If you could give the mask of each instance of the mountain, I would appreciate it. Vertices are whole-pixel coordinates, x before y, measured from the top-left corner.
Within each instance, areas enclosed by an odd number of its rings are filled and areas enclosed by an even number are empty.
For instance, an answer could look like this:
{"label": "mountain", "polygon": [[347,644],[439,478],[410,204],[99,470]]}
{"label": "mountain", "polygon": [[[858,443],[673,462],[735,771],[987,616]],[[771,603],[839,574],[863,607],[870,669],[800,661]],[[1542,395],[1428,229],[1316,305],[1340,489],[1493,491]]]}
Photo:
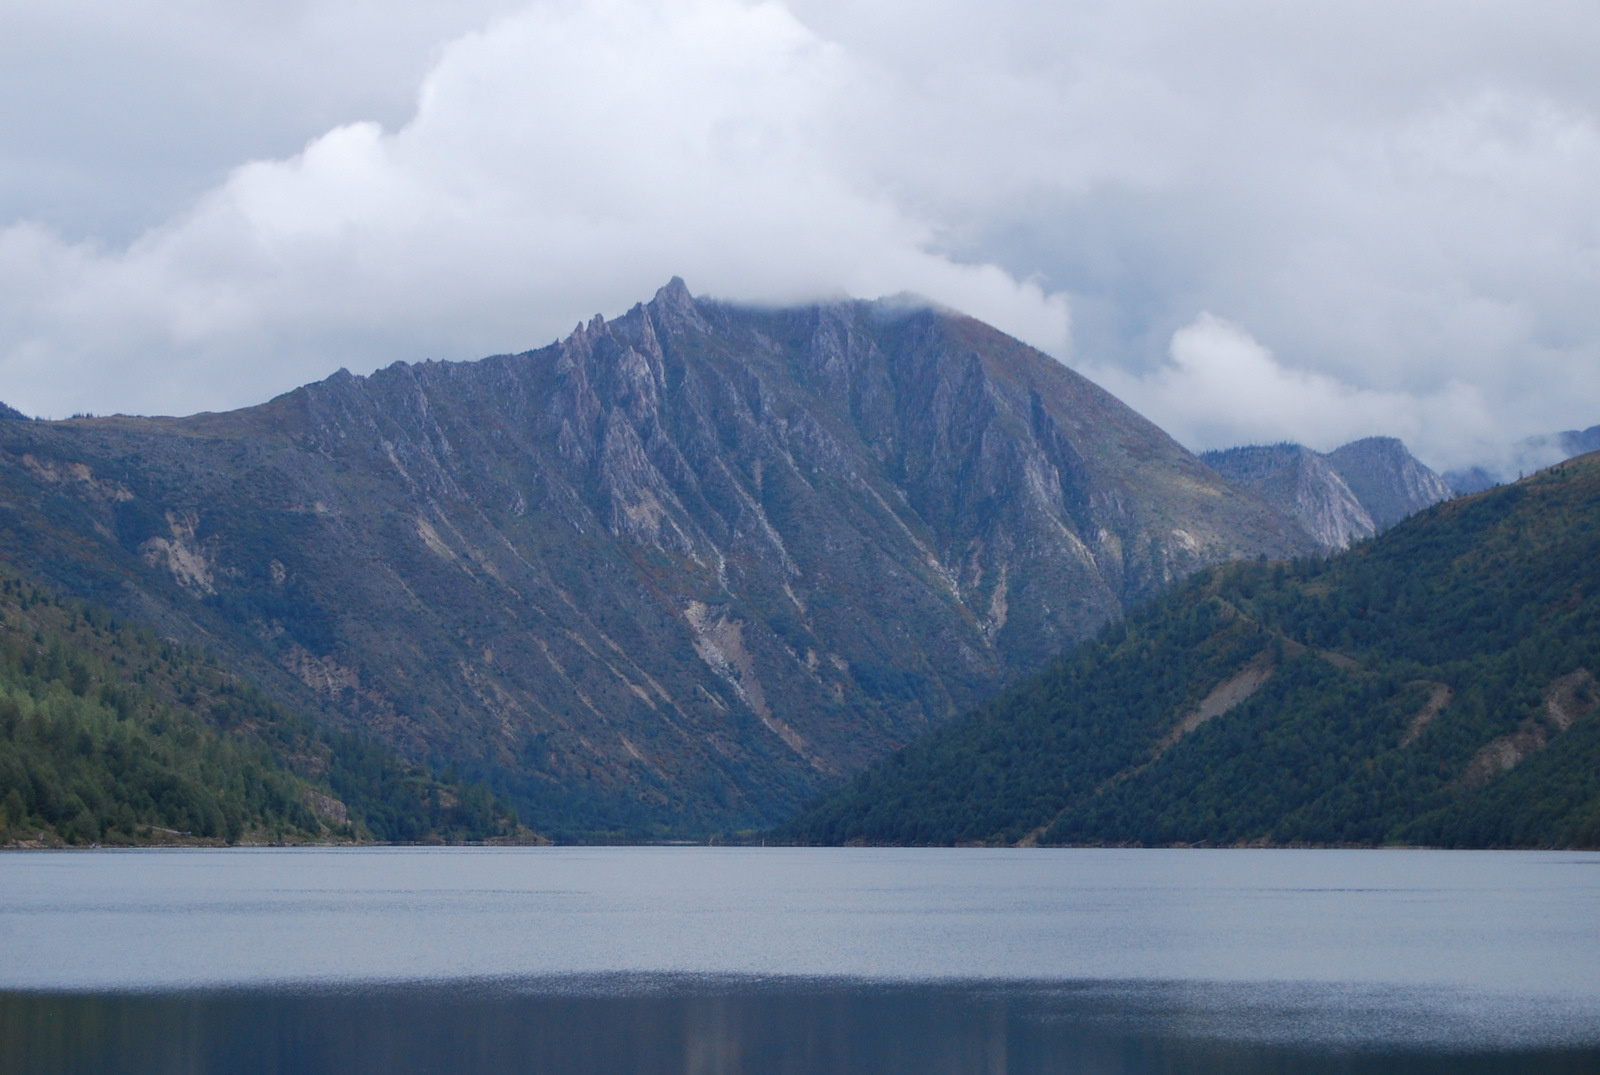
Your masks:
{"label": "mountain", "polygon": [[1413,457],[1398,439],[1377,437],[1358,440],[1324,455],[1297,444],[1242,447],[1203,453],[1201,458],[1226,479],[1257,493],[1298,522],[1312,541],[1325,550],[1339,549],[1383,531],[1414,513],[1454,495],[1444,480]]}
{"label": "mountain", "polygon": [[1477,465],[1448,471],[1442,476],[1456,495],[1466,495],[1486,490],[1509,480],[1568,459],[1600,449],[1600,424],[1583,430],[1570,430],[1524,438],[1511,447],[1509,460],[1498,466]]}
{"label": "mountain", "polygon": [[1455,494],[1441,477],[1414,457],[1398,439],[1387,437],[1369,437],[1345,445],[1326,454],[1328,462],[1344,481],[1370,516],[1377,532],[1382,532],[1431,505],[1451,498]]}
{"label": "mountain", "polygon": [[1435,505],[1377,538],[1332,558],[1226,565],[1197,575],[1063,656],[1049,669],[883,761],[785,824],[780,833],[800,842],[1301,845],[1600,846],[1600,543],[1600,459],[1597,452],[1491,492]]}
{"label": "mountain", "polygon": [[1442,474],[1442,478],[1456,496],[1464,496],[1486,491],[1504,483],[1499,477],[1482,466],[1448,470]]}
{"label": "mountain", "polygon": [[175,419],[115,417],[0,423],[0,556],[61,591],[91,598],[235,661],[277,697],[338,726],[371,732],[410,758],[489,780],[534,828],[570,838],[662,835],[771,824],[805,799],[1025,674],[1138,601],[1207,564],[1247,556],[1292,556],[1310,544],[1267,503],[1228,484],[1150,423],[1058,362],[968,317],[904,300],[755,310],[695,298],[679,280],[610,323],[599,316],[548,348],[465,363],[399,363],[365,378],[343,372],[248,410]]}
{"label": "mountain", "polygon": [[1558,443],[1569,458],[1595,451],[1600,451],[1600,424],[1583,430],[1568,431],[1558,434]]}
{"label": "mountain", "polygon": [[1201,459],[1229,481],[1257,493],[1296,522],[1316,546],[1323,549],[1342,548],[1357,540],[1372,536],[1376,529],[1373,518],[1327,458],[1307,447],[1286,443],[1270,446],[1250,446],[1203,453]]}
{"label": "mountain", "polygon": [[369,740],[330,732],[272,702],[246,679],[97,606],[65,600],[9,574],[0,576],[0,846],[72,843],[141,844],[474,839],[520,836],[531,840],[484,788],[442,784]]}

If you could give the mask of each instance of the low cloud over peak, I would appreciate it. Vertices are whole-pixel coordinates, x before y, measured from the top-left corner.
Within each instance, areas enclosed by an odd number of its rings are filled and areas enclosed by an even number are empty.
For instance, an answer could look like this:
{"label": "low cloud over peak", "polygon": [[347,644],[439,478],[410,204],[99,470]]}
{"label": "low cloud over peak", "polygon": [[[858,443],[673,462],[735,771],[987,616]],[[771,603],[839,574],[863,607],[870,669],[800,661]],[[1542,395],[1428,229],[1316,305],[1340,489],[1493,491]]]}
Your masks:
{"label": "low cloud over peak", "polygon": [[1365,436],[1392,435],[1436,458],[1452,459],[1457,452],[1478,460],[1498,452],[1492,417],[1474,388],[1456,381],[1429,395],[1356,387],[1326,373],[1287,366],[1242,327],[1204,311],[1194,322],[1178,330],[1171,339],[1169,362],[1138,375],[1116,366],[1093,367],[1089,373],[1194,450],[1294,441],[1324,452]]}
{"label": "low cloud over peak", "polygon": [[928,250],[927,226],[845,181],[824,135],[848,80],[840,50],[812,34],[782,7],[703,0],[662,6],[616,2],[530,9],[451,42],[425,80],[415,116],[395,132],[368,121],[335,127],[289,158],[244,163],[190,209],[120,249],[64,242],[36,224],[20,223],[0,234],[0,272],[10,285],[1,344],[6,392],[22,406],[55,414],[77,409],[182,410],[242,405],[345,364],[374,366],[399,357],[464,357],[544,343],[587,312],[621,310],[676,272],[713,294],[758,301],[793,301],[840,288],[866,295],[909,286],[1059,350],[1065,342],[1066,305],[990,266],[959,264]]}
{"label": "low cloud over peak", "polygon": [[[1525,435],[1600,422],[1600,192],[1600,18],[1591,7],[1429,4],[1003,5],[673,0],[290,5],[270,20],[240,4],[141,9],[112,49],[71,1],[13,19],[0,122],[0,398],[41,414],[115,410],[171,412],[245,404],[331,371],[427,357],[463,358],[546,343],[596,311],[620,312],[676,273],[710,296],[765,303],[914,292],[992,322],[1098,378],[1195,448],[1281,437],[1324,446],[1373,432],[1400,435],[1436,467],[1486,459]],[[118,115],[115,140],[92,117]],[[68,70],[64,57],[104,57]]]}

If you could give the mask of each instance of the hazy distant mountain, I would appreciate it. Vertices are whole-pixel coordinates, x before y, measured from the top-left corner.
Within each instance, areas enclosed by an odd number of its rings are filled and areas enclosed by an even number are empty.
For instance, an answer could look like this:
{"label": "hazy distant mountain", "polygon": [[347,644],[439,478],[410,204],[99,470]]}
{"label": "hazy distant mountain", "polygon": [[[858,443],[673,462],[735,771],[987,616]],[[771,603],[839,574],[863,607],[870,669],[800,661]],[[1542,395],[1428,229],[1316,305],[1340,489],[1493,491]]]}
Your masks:
{"label": "hazy distant mountain", "polygon": [[27,420],[28,416],[8,405],[0,401],[0,420]]}
{"label": "hazy distant mountain", "polygon": [[1163,595],[995,700],[939,728],[793,819],[782,832],[802,842],[1292,845],[1600,846],[1600,453],[1552,468],[1513,486],[1437,505],[1373,540],[1329,559],[1217,567]]}
{"label": "hazy distant mountain", "polygon": [[1381,532],[1423,509],[1451,497],[1453,492],[1440,476],[1415,458],[1397,438],[1371,437],[1346,444],[1325,456],[1369,514],[1377,531]]}
{"label": "hazy distant mountain", "polygon": [[1368,538],[1421,509],[1450,497],[1451,491],[1441,478],[1413,457],[1398,439],[1374,437],[1350,443],[1326,455],[1294,443],[1243,447],[1203,453],[1200,458],[1228,480],[1257,493],[1298,522],[1313,541],[1324,549],[1346,548],[1352,541]]}
{"label": "hazy distant mountain", "polygon": [[1473,466],[1444,472],[1444,479],[1456,495],[1467,495],[1480,492],[1582,454],[1600,449],[1600,424],[1583,430],[1571,430],[1525,438],[1512,447],[1510,461],[1500,466]]}
{"label": "hazy distant mountain", "polygon": [[1485,491],[1502,484],[1501,479],[1482,466],[1445,471],[1441,476],[1455,495],[1463,496]]}
{"label": "hazy distant mountain", "polygon": [[377,734],[409,755],[489,777],[541,832],[665,831],[771,822],[808,795],[963,709],[1169,583],[1217,560],[1308,551],[1311,543],[1264,501],[1225,482],[1153,425],[1061,364],[972,319],[916,305],[862,302],[759,311],[696,299],[677,281],[612,323],[599,318],[545,349],[466,363],[397,364],[366,378],[339,374],[248,410],[180,419],[107,418],[0,424],[0,556],[63,590],[88,594],[237,660],[281,696]]}
{"label": "hazy distant mountain", "polygon": [[1590,452],[1600,450],[1600,424],[1580,431],[1567,431],[1558,435],[1558,443],[1569,458]]}
{"label": "hazy distant mountain", "polygon": [[1372,517],[1340,474],[1323,455],[1300,445],[1286,443],[1268,446],[1248,446],[1203,453],[1201,459],[1229,481],[1255,492],[1296,521],[1319,547],[1326,549],[1344,548],[1354,540],[1372,536],[1377,531]]}

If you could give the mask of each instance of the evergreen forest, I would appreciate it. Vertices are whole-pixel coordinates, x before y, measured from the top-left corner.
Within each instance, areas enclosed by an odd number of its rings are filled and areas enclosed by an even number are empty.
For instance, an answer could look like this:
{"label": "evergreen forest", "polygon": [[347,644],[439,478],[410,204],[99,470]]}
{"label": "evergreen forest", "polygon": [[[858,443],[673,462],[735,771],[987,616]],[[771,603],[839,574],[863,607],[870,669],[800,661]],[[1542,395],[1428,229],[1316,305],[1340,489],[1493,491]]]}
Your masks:
{"label": "evergreen forest", "polygon": [[818,844],[991,845],[1600,847],[1600,477],[1600,455],[1594,453],[1486,493],[1438,504],[1382,535],[1332,557],[1236,563],[1203,571],[1072,649],[1042,673],[939,728],[812,803],[774,834],[789,841]]}
{"label": "evergreen forest", "polygon": [[443,842],[533,838],[485,787],[431,774],[358,732],[333,730],[278,704],[250,683],[193,648],[185,647],[86,602],[67,600],[12,574],[0,577],[0,846],[207,844],[400,841]]}

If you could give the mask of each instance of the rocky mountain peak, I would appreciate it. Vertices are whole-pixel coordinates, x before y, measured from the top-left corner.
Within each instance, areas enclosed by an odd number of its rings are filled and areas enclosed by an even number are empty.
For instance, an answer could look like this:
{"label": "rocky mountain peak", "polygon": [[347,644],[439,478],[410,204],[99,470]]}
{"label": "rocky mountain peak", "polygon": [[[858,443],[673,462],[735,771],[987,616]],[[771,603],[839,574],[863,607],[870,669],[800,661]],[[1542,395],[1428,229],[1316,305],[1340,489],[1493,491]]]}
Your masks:
{"label": "rocky mountain peak", "polygon": [[1326,454],[1290,442],[1269,446],[1248,446],[1204,453],[1201,458],[1226,479],[1257,493],[1295,520],[1318,545],[1327,550],[1344,548],[1352,542],[1374,536],[1412,514],[1453,495],[1444,480],[1413,457],[1398,438],[1374,437],[1353,442]]}
{"label": "rocky mountain peak", "polygon": [[1415,458],[1398,438],[1372,437],[1349,443],[1327,454],[1327,458],[1368,512],[1379,533],[1422,509],[1453,497],[1452,491],[1442,478]]}
{"label": "rocky mountain peak", "polygon": [[[856,769],[1045,660],[1161,586],[1219,559],[1307,552],[1313,544],[1260,496],[1228,483],[1128,407],[1054,360],[969,317],[904,300],[754,309],[695,298],[679,279],[613,320],[597,316],[547,348],[468,363],[399,363],[362,378],[344,372],[253,409],[192,419],[5,424],[0,460],[68,460],[97,482],[111,474],[126,499],[104,496],[89,481],[48,484],[23,465],[0,467],[0,500],[19,506],[30,564],[43,577],[89,585],[186,637],[255,663],[286,697],[308,699],[420,759],[456,761],[494,781],[542,831],[584,826],[642,832],[771,822],[820,785]],[[204,564],[207,590],[175,577],[174,561],[140,551],[181,546],[184,564]]]}
{"label": "rocky mountain peak", "polygon": [[685,312],[692,310],[694,306],[694,299],[682,277],[675,276],[665,285],[658,289],[652,301],[652,305],[664,309],[672,309]]}
{"label": "rocky mountain peak", "polygon": [[1377,529],[1373,519],[1356,494],[1326,457],[1299,444],[1284,443],[1270,446],[1248,446],[1204,453],[1201,458],[1222,476],[1261,495],[1295,520],[1322,549],[1344,548],[1353,541],[1371,537]]}

